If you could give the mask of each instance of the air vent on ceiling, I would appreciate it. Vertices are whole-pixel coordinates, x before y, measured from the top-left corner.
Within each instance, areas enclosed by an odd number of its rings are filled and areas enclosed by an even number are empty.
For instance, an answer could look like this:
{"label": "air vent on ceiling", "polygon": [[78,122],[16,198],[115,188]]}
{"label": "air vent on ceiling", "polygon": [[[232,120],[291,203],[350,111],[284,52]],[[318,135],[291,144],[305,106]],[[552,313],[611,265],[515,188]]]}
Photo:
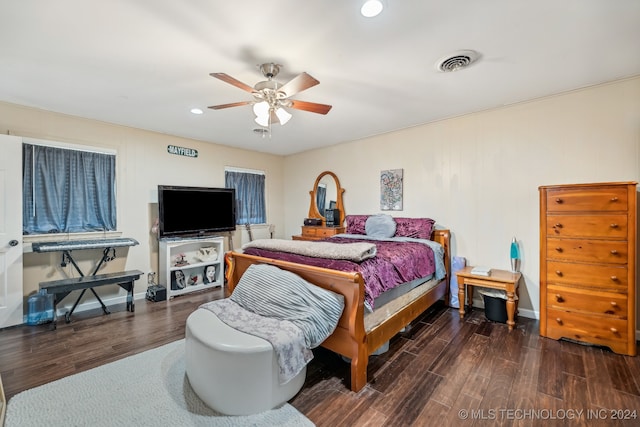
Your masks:
{"label": "air vent on ceiling", "polygon": [[436,66],[438,70],[444,72],[448,72],[457,71],[465,68],[469,66],[478,60],[480,56],[476,51],[470,50],[461,50],[448,55],[437,62]]}

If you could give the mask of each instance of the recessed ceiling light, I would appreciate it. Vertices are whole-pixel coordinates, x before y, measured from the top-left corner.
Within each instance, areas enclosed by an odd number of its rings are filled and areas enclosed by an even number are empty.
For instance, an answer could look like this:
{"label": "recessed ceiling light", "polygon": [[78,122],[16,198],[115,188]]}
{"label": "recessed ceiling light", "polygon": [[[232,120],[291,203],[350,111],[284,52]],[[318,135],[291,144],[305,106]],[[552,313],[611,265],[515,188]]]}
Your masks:
{"label": "recessed ceiling light", "polygon": [[189,111],[194,114],[199,115],[203,114],[203,110],[199,108],[193,108]]}
{"label": "recessed ceiling light", "polygon": [[366,0],[361,8],[361,14],[365,17],[374,17],[381,13],[383,9],[383,4],[381,0]]}

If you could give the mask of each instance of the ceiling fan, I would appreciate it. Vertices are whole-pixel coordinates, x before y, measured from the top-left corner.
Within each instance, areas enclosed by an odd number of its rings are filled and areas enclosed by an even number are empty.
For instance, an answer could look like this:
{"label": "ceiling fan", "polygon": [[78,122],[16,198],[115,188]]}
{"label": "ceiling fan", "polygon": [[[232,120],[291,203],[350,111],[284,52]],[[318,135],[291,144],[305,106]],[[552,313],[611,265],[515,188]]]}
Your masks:
{"label": "ceiling fan", "polygon": [[322,104],[290,99],[291,96],[317,85],[320,82],[305,72],[298,75],[284,85],[272,79],[280,72],[280,65],[272,63],[259,64],[259,69],[267,80],[259,82],[252,87],[224,73],[210,73],[211,76],[237,87],[254,95],[252,100],[211,106],[207,107],[215,110],[247,105],[253,105],[253,110],[256,115],[255,121],[260,125],[267,127],[274,123],[279,123],[283,125],[291,118],[291,114],[284,109],[291,108],[325,115],[331,110],[331,105]]}

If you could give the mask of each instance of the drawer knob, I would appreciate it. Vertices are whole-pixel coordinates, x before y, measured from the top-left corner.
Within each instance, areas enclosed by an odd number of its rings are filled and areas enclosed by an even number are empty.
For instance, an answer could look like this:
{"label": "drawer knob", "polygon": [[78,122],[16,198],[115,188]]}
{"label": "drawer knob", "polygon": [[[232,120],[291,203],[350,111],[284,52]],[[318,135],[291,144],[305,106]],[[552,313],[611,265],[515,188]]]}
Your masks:
{"label": "drawer knob", "polygon": [[558,302],[562,302],[564,301],[563,297],[559,294],[556,294],[556,301]]}
{"label": "drawer knob", "polygon": [[556,322],[561,325],[563,324],[563,322],[561,318],[556,318]]}
{"label": "drawer knob", "polygon": [[615,255],[619,252],[618,251],[614,249],[614,250],[609,251],[611,252],[611,254]]}
{"label": "drawer knob", "polygon": [[555,202],[559,204],[563,203],[563,200],[560,198],[556,198]]}
{"label": "drawer knob", "polygon": [[562,228],[562,224],[560,223],[556,223],[554,226],[554,228]]}
{"label": "drawer knob", "polygon": [[561,247],[557,247],[554,249],[558,252],[562,252],[563,251]]}
{"label": "drawer knob", "polygon": [[618,198],[614,196],[614,197],[611,198],[611,202],[617,202],[618,200]]}
{"label": "drawer knob", "polygon": [[612,277],[611,275],[611,280],[614,281],[618,281],[618,280],[617,276],[613,275]]}
{"label": "drawer knob", "polygon": [[561,276],[563,276],[563,273],[559,270],[557,270],[555,271],[556,275]]}
{"label": "drawer knob", "polygon": [[618,330],[616,328],[612,327],[611,326],[610,330],[612,333],[617,334],[618,332]]}
{"label": "drawer knob", "polygon": [[618,224],[613,223],[609,225],[611,226],[609,227],[614,228],[618,228]]}
{"label": "drawer knob", "polygon": [[617,306],[617,302],[613,301],[611,301],[611,306],[615,307]]}

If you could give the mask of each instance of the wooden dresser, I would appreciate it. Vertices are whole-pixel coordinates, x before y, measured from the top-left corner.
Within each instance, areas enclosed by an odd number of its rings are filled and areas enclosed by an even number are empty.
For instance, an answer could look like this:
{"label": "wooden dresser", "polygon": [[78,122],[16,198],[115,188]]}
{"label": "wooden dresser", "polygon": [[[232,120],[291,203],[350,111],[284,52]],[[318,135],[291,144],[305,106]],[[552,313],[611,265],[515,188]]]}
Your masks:
{"label": "wooden dresser", "polygon": [[320,240],[338,234],[345,233],[345,227],[337,227],[315,226],[302,226],[302,234],[292,236],[292,240]]}
{"label": "wooden dresser", "polygon": [[540,335],[554,339],[566,338],[606,346],[616,353],[636,356],[635,330],[636,326],[635,306],[636,296],[635,281],[636,269],[636,182],[585,184],[544,186],[539,188],[540,196]]}

